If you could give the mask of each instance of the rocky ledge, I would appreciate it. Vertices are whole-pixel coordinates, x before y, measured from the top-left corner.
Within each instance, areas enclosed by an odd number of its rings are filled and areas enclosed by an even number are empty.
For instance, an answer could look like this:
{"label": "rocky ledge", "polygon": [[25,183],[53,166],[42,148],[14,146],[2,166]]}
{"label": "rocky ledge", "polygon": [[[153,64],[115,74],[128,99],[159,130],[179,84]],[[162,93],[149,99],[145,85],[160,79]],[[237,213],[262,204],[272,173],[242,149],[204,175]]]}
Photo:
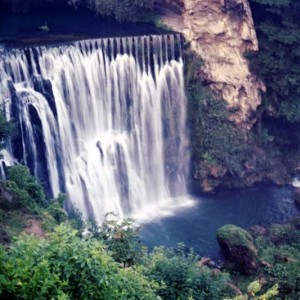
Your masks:
{"label": "rocky ledge", "polygon": [[248,63],[244,56],[245,51],[258,51],[258,45],[251,12],[249,5],[248,0],[170,0],[164,2],[160,9],[164,24],[176,31],[181,32],[190,43],[191,49],[204,59],[204,65],[201,71],[204,82],[208,85],[221,97],[229,104],[230,120],[237,124],[242,125],[245,130],[250,129],[254,121],[253,113],[261,102],[260,91],[265,89],[264,84],[250,73]]}

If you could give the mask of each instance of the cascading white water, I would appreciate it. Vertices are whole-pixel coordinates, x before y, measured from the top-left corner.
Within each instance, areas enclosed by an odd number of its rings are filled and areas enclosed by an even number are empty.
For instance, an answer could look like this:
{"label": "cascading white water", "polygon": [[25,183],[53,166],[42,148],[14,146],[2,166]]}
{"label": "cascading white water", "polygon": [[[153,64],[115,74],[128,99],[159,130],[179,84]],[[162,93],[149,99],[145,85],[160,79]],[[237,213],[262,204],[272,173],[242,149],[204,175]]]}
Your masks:
{"label": "cascading white water", "polygon": [[186,100],[184,90],[183,67],[179,36],[167,35],[87,40],[57,47],[40,47],[7,51],[0,60],[0,89],[1,102],[5,104],[7,116],[19,122],[19,128],[22,139],[13,143],[10,152],[29,166],[34,174],[46,181],[51,193],[55,198],[61,190],[67,193],[71,202],[87,217],[93,215],[99,223],[106,212],[114,211],[121,217],[136,213],[148,204],[153,204],[162,200],[172,202],[174,197],[186,194],[186,180],[188,161],[185,126],[186,112]]}

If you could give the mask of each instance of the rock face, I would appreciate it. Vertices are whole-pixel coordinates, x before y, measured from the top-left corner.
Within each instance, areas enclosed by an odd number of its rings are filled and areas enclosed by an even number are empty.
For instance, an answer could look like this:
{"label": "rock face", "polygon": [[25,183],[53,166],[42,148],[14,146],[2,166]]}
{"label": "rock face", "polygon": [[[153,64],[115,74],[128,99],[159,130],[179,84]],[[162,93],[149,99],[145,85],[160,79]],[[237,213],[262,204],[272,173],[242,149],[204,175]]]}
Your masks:
{"label": "rock face", "polygon": [[257,250],[254,245],[252,236],[245,230],[236,226],[232,225],[226,225],[217,230],[217,239],[219,244],[225,255],[226,260],[230,262],[234,268],[241,272],[246,274],[250,274],[257,270],[258,266],[257,261]]}
{"label": "rock face", "polygon": [[248,0],[170,0],[165,2],[164,6],[162,10],[163,14],[162,18],[164,23],[169,27],[176,31],[181,32],[190,43],[192,49],[204,59],[204,66],[202,70],[202,77],[206,84],[210,85],[213,90],[229,104],[230,120],[238,124],[242,124],[246,125],[246,130],[250,128],[253,122],[253,112],[261,102],[260,91],[264,86],[257,78],[250,73],[247,61],[242,54],[248,50],[258,50],[258,44]]}

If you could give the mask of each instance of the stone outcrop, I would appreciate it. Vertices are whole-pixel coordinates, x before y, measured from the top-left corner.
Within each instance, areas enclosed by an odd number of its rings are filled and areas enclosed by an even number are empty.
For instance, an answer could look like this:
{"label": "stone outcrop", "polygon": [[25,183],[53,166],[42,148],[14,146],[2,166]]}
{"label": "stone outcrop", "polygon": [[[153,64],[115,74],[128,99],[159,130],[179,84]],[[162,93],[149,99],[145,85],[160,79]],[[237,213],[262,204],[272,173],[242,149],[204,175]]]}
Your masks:
{"label": "stone outcrop", "polygon": [[242,273],[250,274],[256,271],[258,267],[258,263],[257,250],[254,245],[252,236],[245,230],[241,228],[234,225],[226,225],[217,230],[217,239],[219,244],[225,255],[226,260],[231,263],[231,267],[237,270]]}
{"label": "stone outcrop", "polygon": [[253,117],[253,113],[261,102],[260,91],[264,86],[257,78],[250,73],[247,61],[242,54],[246,51],[255,51],[259,49],[248,0],[167,0],[160,8],[164,24],[176,31],[181,32],[190,44],[192,50],[193,50],[204,59],[204,66],[201,72],[204,82],[209,85],[220,96],[229,104],[230,119],[237,124],[246,125],[244,129],[249,129],[255,120]]}

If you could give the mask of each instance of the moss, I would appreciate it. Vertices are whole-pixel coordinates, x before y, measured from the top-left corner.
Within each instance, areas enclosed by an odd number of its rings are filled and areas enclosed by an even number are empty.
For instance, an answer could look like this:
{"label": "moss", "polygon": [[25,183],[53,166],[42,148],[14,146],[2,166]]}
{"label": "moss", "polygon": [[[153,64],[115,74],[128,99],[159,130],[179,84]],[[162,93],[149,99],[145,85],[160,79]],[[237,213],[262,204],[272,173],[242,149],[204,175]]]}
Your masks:
{"label": "moss", "polygon": [[222,239],[225,240],[232,245],[240,245],[248,248],[251,249],[255,248],[253,244],[253,239],[250,233],[243,229],[237,226],[233,225],[226,225],[222,227],[217,231],[217,237]]}
{"label": "moss", "polygon": [[217,231],[217,239],[221,248],[225,254],[226,260],[226,265],[228,269],[235,270],[241,273],[250,275],[255,273],[258,269],[257,256],[257,250],[253,243],[253,239],[251,235],[245,230],[236,226],[232,225],[225,225]]}

